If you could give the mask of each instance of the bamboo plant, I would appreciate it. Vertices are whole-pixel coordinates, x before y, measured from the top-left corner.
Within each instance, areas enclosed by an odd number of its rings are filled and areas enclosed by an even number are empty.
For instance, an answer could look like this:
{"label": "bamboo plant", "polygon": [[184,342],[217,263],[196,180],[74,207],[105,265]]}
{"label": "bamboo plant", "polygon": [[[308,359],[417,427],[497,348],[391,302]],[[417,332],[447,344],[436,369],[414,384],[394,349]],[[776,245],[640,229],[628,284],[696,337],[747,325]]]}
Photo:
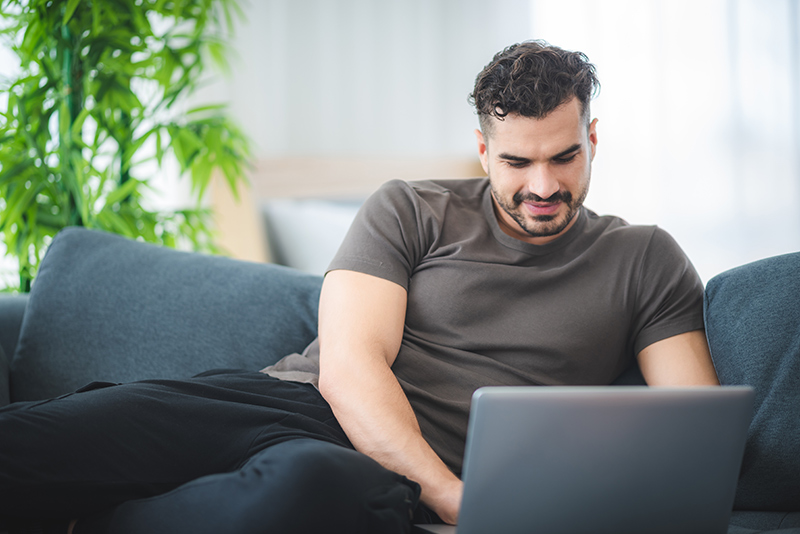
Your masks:
{"label": "bamboo plant", "polygon": [[[188,97],[206,79],[209,60],[224,68],[227,40],[231,35],[234,17],[242,14],[236,0],[0,0],[0,36],[20,60],[20,75],[0,83],[0,235],[8,253],[18,263],[20,291],[28,291],[47,245],[61,228],[76,225],[100,229],[167,246],[185,243],[197,250],[213,250],[211,215],[200,202],[213,174],[223,175],[234,192],[243,180],[249,154],[248,140],[225,114],[222,106],[207,106],[186,111]],[[150,209],[143,200],[151,179],[162,171],[171,157],[182,175],[190,177],[196,205],[189,209],[167,212]]]}

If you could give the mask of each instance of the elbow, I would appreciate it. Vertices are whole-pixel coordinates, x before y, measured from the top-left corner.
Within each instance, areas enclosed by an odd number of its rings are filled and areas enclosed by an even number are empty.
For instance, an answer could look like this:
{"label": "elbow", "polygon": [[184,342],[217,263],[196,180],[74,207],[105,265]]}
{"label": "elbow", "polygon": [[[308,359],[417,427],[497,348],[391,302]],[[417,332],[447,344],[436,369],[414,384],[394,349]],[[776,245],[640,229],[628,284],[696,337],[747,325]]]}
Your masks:
{"label": "elbow", "polygon": [[337,366],[330,363],[324,364],[321,358],[318,386],[320,393],[329,405],[335,406],[337,400],[341,397],[342,393],[346,387],[346,382],[348,378]]}
{"label": "elbow", "polygon": [[326,401],[330,404],[332,404],[332,400],[335,394],[336,388],[336,384],[335,380],[331,379],[329,373],[324,371],[320,370],[318,385],[320,393]]}
{"label": "elbow", "polygon": [[351,349],[343,353],[348,356],[342,357],[342,352],[320,352],[320,364],[318,388],[324,399],[334,408],[349,405],[361,398],[375,393],[375,388],[381,388],[381,384],[386,384],[386,380],[394,377],[383,351],[379,349]]}

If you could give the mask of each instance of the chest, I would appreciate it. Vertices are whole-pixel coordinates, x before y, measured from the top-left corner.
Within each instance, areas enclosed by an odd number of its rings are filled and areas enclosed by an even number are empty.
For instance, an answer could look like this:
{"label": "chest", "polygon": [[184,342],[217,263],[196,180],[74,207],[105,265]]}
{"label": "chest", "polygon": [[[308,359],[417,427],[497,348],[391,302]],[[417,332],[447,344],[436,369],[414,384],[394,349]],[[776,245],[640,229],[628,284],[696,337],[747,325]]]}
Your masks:
{"label": "chest", "polygon": [[525,370],[530,364],[539,370],[547,367],[555,376],[570,374],[572,368],[594,376],[610,366],[616,369],[621,361],[630,357],[631,325],[636,306],[635,295],[638,282],[634,262],[615,262],[606,266],[590,261],[577,260],[558,266],[541,266],[531,262],[521,265],[495,264],[451,258],[439,258],[420,265],[412,278],[406,322],[406,337],[427,344],[480,355],[504,365]]}

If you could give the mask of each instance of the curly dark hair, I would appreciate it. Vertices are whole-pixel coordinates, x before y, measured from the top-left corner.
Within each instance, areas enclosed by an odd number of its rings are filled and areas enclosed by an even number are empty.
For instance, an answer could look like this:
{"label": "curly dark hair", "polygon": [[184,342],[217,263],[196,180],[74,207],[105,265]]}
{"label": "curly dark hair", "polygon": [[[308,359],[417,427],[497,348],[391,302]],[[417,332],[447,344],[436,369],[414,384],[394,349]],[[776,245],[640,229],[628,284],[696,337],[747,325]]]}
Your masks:
{"label": "curly dark hair", "polygon": [[582,105],[582,115],[588,127],[590,117],[589,102],[599,88],[595,66],[589,62],[587,56],[580,52],[567,51],[539,40],[513,44],[495,55],[492,61],[477,76],[473,93],[469,97],[470,103],[475,106],[483,133],[491,133],[491,116],[501,120],[509,114],[517,114],[527,117],[542,118],[573,97],[577,97]]}

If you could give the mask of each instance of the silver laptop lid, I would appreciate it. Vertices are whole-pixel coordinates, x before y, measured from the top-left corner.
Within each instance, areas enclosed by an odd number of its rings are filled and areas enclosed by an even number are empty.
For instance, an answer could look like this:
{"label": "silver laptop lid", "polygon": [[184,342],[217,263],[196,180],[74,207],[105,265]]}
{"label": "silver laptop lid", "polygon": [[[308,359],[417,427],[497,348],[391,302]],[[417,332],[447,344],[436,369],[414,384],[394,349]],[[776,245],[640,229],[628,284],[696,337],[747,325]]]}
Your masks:
{"label": "silver laptop lid", "polygon": [[464,466],[464,492],[457,534],[515,533],[586,534],[705,534],[726,533],[753,405],[754,392],[749,387],[652,388],[644,387],[495,387],[478,389],[473,397]]}

